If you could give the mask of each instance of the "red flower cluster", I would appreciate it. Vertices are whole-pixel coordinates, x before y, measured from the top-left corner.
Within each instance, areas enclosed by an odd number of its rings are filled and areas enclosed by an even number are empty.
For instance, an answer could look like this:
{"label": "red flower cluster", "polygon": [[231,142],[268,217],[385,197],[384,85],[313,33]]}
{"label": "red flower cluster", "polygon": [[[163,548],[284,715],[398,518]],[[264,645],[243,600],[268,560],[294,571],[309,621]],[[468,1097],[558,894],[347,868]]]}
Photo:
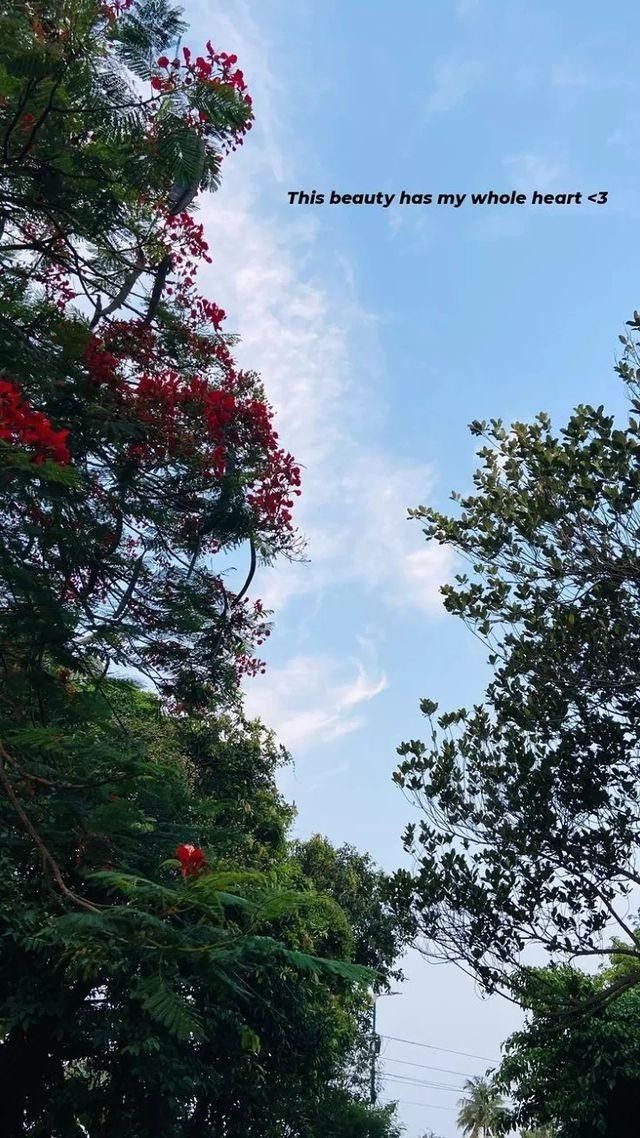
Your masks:
{"label": "red flower cluster", "polygon": [[186,879],[189,876],[197,876],[202,870],[206,863],[206,859],[202,849],[191,844],[180,844],[176,850],[176,858],[181,864],[181,869],[182,877]]}
{"label": "red flower cluster", "polygon": [[[152,85],[156,90],[174,90],[177,82],[177,72],[183,68],[193,80],[210,85],[229,85],[244,95],[247,90],[242,70],[234,69],[237,62],[237,55],[214,51],[211,41],[207,41],[207,56],[198,56],[193,59],[191,50],[187,47],[183,48],[183,62],[178,58],[171,60],[165,55],[158,58],[157,66],[167,74],[163,76],[153,76]],[[252,100],[247,95],[245,100],[249,106]]]}
{"label": "red flower cluster", "polygon": [[195,292],[195,279],[201,259],[210,260],[202,226],[186,212],[163,219],[164,237],[173,263],[167,291],[181,324],[187,350],[198,373],[185,376],[174,366],[167,366],[155,332],[140,320],[111,322],[98,336],[92,335],[85,350],[85,361],[94,387],[105,389],[119,404],[122,413],[145,426],[145,441],[131,443],[128,456],[138,464],[185,462],[194,463],[202,477],[224,478],[230,447],[249,476],[246,499],[258,527],[284,536],[291,533],[293,498],[300,493],[300,472],[291,455],[281,449],[269,406],[256,395],[255,376],[238,371],[224,336],[218,334],[225,316],[223,308]]}
{"label": "red flower cluster", "polygon": [[84,359],[92,384],[96,387],[107,387],[122,394],[128,389],[125,379],[119,370],[120,366],[128,361],[135,360],[137,365],[148,368],[155,364],[156,350],[156,337],[153,329],[143,324],[141,319],[113,321],[103,330],[101,335],[91,334],[84,350]]}
{"label": "red flower cluster", "polygon": [[[151,88],[159,95],[175,94],[195,85],[212,88],[219,87],[227,88],[238,93],[248,108],[252,103],[242,71],[235,67],[237,60],[237,55],[216,51],[209,40],[206,46],[207,54],[194,57],[189,48],[182,48],[182,60],[178,57],[171,59],[166,55],[161,55],[156,62],[157,72],[151,78]],[[187,114],[188,122],[200,126],[204,135],[210,134],[219,142],[214,125],[209,123],[206,111],[192,109]],[[237,145],[242,145],[243,137],[252,126],[251,115],[247,122],[235,132],[231,142],[224,147],[235,151]]]}
{"label": "red flower cluster", "polygon": [[16,233],[27,247],[34,246],[38,251],[46,247],[47,254],[45,258],[38,257],[31,265],[29,274],[31,282],[36,283],[42,287],[47,302],[56,306],[59,312],[63,313],[68,303],[76,297],[78,293],[70,286],[68,266],[64,262],[64,242],[50,222],[39,220],[38,224],[20,218],[16,225]]}
{"label": "red flower cluster", "polygon": [[126,365],[134,361],[137,366],[151,370],[156,364],[156,335],[153,329],[144,325],[141,319],[113,321],[103,328],[100,335],[91,333],[85,347],[83,357],[93,389],[108,389],[120,399],[122,406],[131,405],[133,398],[133,392],[125,377]]}
{"label": "red flower cluster", "polygon": [[[161,372],[142,374],[132,395],[134,401],[133,408],[138,420],[148,427],[148,435],[144,444],[138,444],[134,456],[139,460],[152,457],[173,459],[191,457],[200,451],[203,473],[211,472],[217,477],[224,476],[226,461],[226,442],[231,440],[230,429],[237,411],[235,396],[229,392],[211,388],[205,379],[193,378],[186,381],[174,370],[166,369]],[[201,443],[205,440],[213,444],[212,449],[203,451]],[[207,430],[203,440],[203,424]]]}
{"label": "red flower cluster", "polygon": [[194,307],[198,298],[194,288],[194,282],[201,262],[212,263],[208,244],[204,238],[203,224],[198,224],[187,211],[176,215],[170,215],[162,218],[163,236],[171,262],[171,275],[166,288],[167,297],[175,297],[175,302],[183,311]]}
{"label": "red flower cluster", "polygon": [[226,318],[226,314],[224,310],[214,302],[198,295],[193,300],[189,315],[191,319],[198,324],[209,324],[213,327],[215,331],[219,331],[222,323]]}
{"label": "red flower cluster", "polygon": [[84,358],[92,383],[96,387],[105,385],[114,388],[120,386],[121,380],[117,370],[120,363],[120,357],[107,349],[103,339],[92,334],[84,350]]}
{"label": "red flower cluster", "polygon": [[70,463],[70,456],[67,444],[69,430],[55,430],[49,419],[45,414],[34,409],[22,399],[22,395],[17,385],[7,379],[0,379],[0,440],[15,445],[25,445],[35,448],[34,462],[40,464],[50,458],[62,465]]}
{"label": "red flower cluster", "polygon": [[113,23],[119,15],[126,11],[132,6],[133,0],[111,0],[111,2],[102,4],[101,9],[102,13],[106,16],[110,23]]}
{"label": "red flower cluster", "polygon": [[71,285],[66,267],[61,263],[54,261],[49,261],[45,273],[32,272],[32,279],[40,282],[43,286],[47,300],[55,306],[62,315],[68,304],[77,297],[77,293]]}
{"label": "red flower cluster", "polygon": [[254,489],[247,496],[247,500],[260,521],[264,524],[286,531],[290,529],[292,520],[293,496],[300,496],[301,475],[300,469],[295,463],[292,455],[282,449],[274,449],[269,466]]}
{"label": "red flower cluster", "polygon": [[119,358],[94,337],[87,348],[86,359],[94,384],[107,384],[126,416],[145,426],[146,438],[129,447],[129,456],[139,464],[187,461],[198,466],[201,476],[221,478],[226,474],[228,451],[232,449],[240,465],[253,473],[246,499],[260,528],[291,532],[293,497],[300,494],[300,470],[289,453],[280,448],[268,405],[256,397],[253,376],[228,366],[217,386],[204,376],[183,377],[175,368],[152,366],[127,380],[117,373]]}

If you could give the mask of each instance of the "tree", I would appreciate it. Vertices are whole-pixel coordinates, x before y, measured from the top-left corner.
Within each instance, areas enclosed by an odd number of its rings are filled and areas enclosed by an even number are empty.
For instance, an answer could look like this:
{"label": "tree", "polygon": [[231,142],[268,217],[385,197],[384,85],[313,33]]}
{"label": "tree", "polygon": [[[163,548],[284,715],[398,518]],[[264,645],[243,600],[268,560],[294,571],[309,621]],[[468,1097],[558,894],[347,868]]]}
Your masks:
{"label": "tree", "polygon": [[[637,337],[640,319],[636,313],[618,370],[628,389],[631,410],[621,426],[600,407],[579,406],[557,436],[544,413],[529,424],[473,423],[472,435],[486,438],[472,495],[453,495],[459,509],[455,518],[421,507],[411,513],[425,524],[426,537],[453,548],[471,567],[443,590],[447,610],[461,617],[487,645],[493,673],[482,704],[439,716],[434,701],[424,700],[421,708],[431,723],[431,742],[410,741],[398,749],[402,758],[395,777],[422,808],[422,822],[407,829],[405,843],[418,856],[418,872],[396,875],[397,898],[413,906],[430,951],[441,952],[473,972],[487,989],[508,988],[528,949],[538,945],[557,958],[609,956],[605,930],[624,939],[620,952],[639,960],[640,939],[624,911],[640,879],[637,861],[640,781],[639,564],[640,441]],[[636,971],[614,981],[603,999],[637,983]]]}
{"label": "tree", "polygon": [[394,1119],[395,1109],[393,1105],[373,1107],[342,1089],[336,1089],[329,1092],[322,1100],[309,1133],[309,1138],[325,1138],[328,1134],[333,1138],[400,1138],[403,1129]]}
{"label": "tree", "polygon": [[[195,189],[216,184],[224,151],[235,147],[251,124],[250,98],[234,57],[211,47],[195,59],[187,47],[171,61],[166,54],[184,28],[174,9],[155,0],[104,7],[90,0],[33,9],[20,6],[5,17],[2,32],[0,135],[5,142],[2,166],[3,235],[0,244],[0,444],[3,467],[0,564],[3,634],[36,678],[43,643],[53,644],[61,664],[87,668],[96,660],[133,666],[151,678],[177,703],[204,706],[213,690],[233,690],[240,676],[261,667],[253,649],[268,633],[266,613],[248,594],[258,561],[295,550],[290,508],[299,486],[299,469],[279,444],[259,379],[235,366],[221,308],[197,291],[196,271],[209,257],[201,226],[184,206],[176,213],[171,189],[187,183]],[[247,573],[234,591],[216,564],[244,545]]]}
{"label": "tree", "polygon": [[526,1025],[505,1043],[505,1056],[497,1075],[498,1083],[514,1104],[509,1113],[510,1124],[533,1127],[529,1134],[561,1138],[623,1138],[636,1129],[640,1098],[640,1033],[638,1029],[640,989],[633,988],[600,1006],[590,1015],[553,1016],[549,1011],[549,996],[553,992],[560,1007],[576,1001],[586,1004],[597,1000],[602,991],[630,968],[625,956],[617,960],[613,968],[596,975],[587,975],[569,966],[532,970],[523,981],[518,995],[527,1013]]}
{"label": "tree", "polygon": [[[412,940],[413,922],[406,914],[394,912],[390,902],[389,877],[379,869],[368,854],[362,854],[349,845],[334,848],[326,838],[315,835],[309,839],[292,843],[291,852],[292,861],[301,873],[301,880],[318,892],[336,902],[348,917],[353,937],[352,962],[373,970],[375,974],[372,984],[372,1001],[362,1005],[357,1015],[359,1032],[348,1060],[344,1065],[339,1077],[340,1086],[365,1099],[370,1095],[370,1067],[373,1030],[372,1015],[376,994],[390,989],[391,981],[403,979],[397,962]],[[329,1125],[324,1132],[332,1131]]]}
{"label": "tree", "polygon": [[[19,263],[13,258],[10,277],[14,284],[37,281],[63,307],[78,289],[88,302],[94,328],[122,308],[136,315],[141,298],[137,290],[145,280],[156,309],[161,295],[151,287],[163,267],[162,286],[167,287],[167,274],[175,272],[179,252],[161,248],[168,218],[184,218],[197,190],[216,187],[224,154],[240,145],[252,124],[251,100],[235,56],[214,50],[209,41],[201,56],[178,47],[186,27],[177,8],[158,0],[62,3],[56,0],[48,4],[16,5],[2,13],[2,182],[3,258],[20,253]],[[63,285],[64,277],[73,277],[73,288]],[[147,323],[156,315],[146,310]],[[162,266],[166,254],[173,263]]]}
{"label": "tree", "polygon": [[[15,7],[0,14],[0,586],[0,909],[4,945],[0,969],[2,1132],[12,1138],[40,1133],[51,1138],[101,1138],[124,1131],[133,1138],[190,1138],[212,1132],[230,1138],[318,1138],[326,1121],[376,1137],[396,1133],[391,1110],[374,1111],[338,1085],[361,1044],[361,1021],[376,973],[354,962],[354,933],[344,909],[313,886],[288,846],[291,815],[273,780],[284,754],[267,731],[242,716],[239,679],[263,667],[254,653],[269,629],[263,605],[248,598],[259,562],[298,550],[290,512],[301,481],[297,465],[280,444],[259,378],[236,368],[222,308],[196,290],[197,268],[210,257],[193,209],[196,191],[217,185],[222,158],[251,128],[251,103],[236,58],[207,45],[200,56],[175,45],[185,30],[178,12],[162,0],[54,0]],[[229,587],[229,555],[243,549],[248,565],[238,588]],[[154,685],[160,697],[114,675],[116,665]],[[369,953],[393,967],[383,935]]]}
{"label": "tree", "polygon": [[504,1109],[501,1097],[496,1087],[485,1078],[478,1076],[465,1081],[465,1097],[459,1100],[457,1122],[463,1133],[471,1138],[487,1138],[498,1133],[498,1128],[503,1118]]}
{"label": "tree", "polygon": [[292,856],[299,865],[304,877],[320,892],[332,897],[348,915],[355,939],[354,961],[377,972],[379,986],[388,990],[391,980],[402,980],[402,973],[393,966],[411,942],[414,927],[411,918],[393,911],[389,900],[389,878],[376,866],[371,857],[346,844],[336,849],[321,835],[315,835],[309,839],[293,843]]}
{"label": "tree", "polygon": [[[51,685],[44,708],[47,725],[28,730],[3,714],[0,736],[11,748],[14,798],[1,801],[0,900],[5,946],[0,967],[0,1010],[4,1036],[0,1051],[2,1133],[13,1138],[38,1128],[55,1136],[85,1133],[98,1138],[126,1125],[135,1137],[165,1135],[187,1138],[207,1127],[233,1138],[245,1135],[315,1137],[324,1114],[338,1111],[335,1085],[360,1048],[361,1018],[375,974],[353,964],[354,938],[346,913],[304,879],[283,838],[291,816],[271,780],[280,757],[267,732],[257,726],[167,717],[156,698],[121,680],[97,685],[76,676]],[[237,806],[247,823],[239,841],[240,819],[223,791],[242,766],[247,771]],[[344,1091],[342,1114],[357,1116],[364,1136],[369,1112]],[[383,1134],[386,1114],[371,1113],[371,1134]],[[43,882],[42,856],[53,879]],[[37,832],[37,845],[23,820]]]}

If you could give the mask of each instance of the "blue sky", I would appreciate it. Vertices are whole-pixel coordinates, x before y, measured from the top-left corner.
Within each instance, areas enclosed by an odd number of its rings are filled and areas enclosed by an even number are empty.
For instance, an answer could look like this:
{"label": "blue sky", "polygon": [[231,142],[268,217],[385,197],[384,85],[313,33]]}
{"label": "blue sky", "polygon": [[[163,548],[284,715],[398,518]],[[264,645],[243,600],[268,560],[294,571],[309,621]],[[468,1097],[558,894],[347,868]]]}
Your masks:
{"label": "blue sky", "polygon": [[[237,53],[255,98],[257,125],[243,150],[229,159],[222,189],[201,206],[215,261],[207,273],[207,291],[228,311],[228,327],[242,334],[241,363],[262,373],[286,444],[306,468],[298,520],[308,537],[308,563],[263,572],[258,587],[277,612],[267,674],[248,688],[249,707],[276,728],[295,756],[283,787],[297,805],[299,833],[321,832],[369,851],[388,869],[402,861],[400,836],[411,810],[391,781],[397,744],[422,730],[417,701],[428,694],[450,708],[481,698],[485,670],[482,649],[469,633],[442,612],[437,589],[456,569],[449,552],[426,547],[417,523],[405,520],[408,505],[446,504],[450,490],[469,487],[475,452],[465,425],[475,417],[529,418],[544,408],[559,426],[577,401],[624,405],[613,367],[624,322],[639,303],[637,260],[640,49],[636,6],[624,0],[609,9],[595,0],[537,0],[340,0],[216,0],[188,4],[193,48],[210,37],[218,48]],[[379,1023],[382,1033],[492,1058],[518,1018],[505,1002],[481,1000],[471,981],[452,967],[430,965],[412,953],[402,994],[380,1000]],[[288,191],[467,193],[489,190],[610,192],[607,206],[545,207],[291,206]],[[388,1073],[456,1087],[485,1062],[385,1039],[383,1067]],[[400,1106],[409,1138],[430,1127],[445,1138],[455,1135],[455,1091],[390,1080],[384,1094],[416,1104]]]}

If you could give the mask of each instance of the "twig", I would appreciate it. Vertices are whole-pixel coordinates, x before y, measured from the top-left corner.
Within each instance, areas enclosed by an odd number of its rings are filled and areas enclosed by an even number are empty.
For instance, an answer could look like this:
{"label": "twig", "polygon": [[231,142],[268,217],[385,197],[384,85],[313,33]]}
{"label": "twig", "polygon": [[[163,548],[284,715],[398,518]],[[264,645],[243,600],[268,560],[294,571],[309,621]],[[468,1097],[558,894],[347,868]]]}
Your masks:
{"label": "twig", "polygon": [[12,761],[11,757],[0,742],[0,781],[10,802],[21,821],[24,828],[31,837],[42,857],[43,863],[49,867],[54,881],[61,893],[74,904],[90,912],[99,913],[101,908],[81,897],[67,886],[59,866],[55,860],[18,800],[5,768],[5,761]]}

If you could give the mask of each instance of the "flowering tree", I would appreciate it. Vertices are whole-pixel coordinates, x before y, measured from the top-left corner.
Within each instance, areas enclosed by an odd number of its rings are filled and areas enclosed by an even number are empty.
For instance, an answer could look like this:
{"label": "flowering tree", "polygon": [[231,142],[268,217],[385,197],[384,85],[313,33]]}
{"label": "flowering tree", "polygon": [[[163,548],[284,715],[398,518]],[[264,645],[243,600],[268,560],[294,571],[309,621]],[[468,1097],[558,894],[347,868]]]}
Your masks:
{"label": "flowering tree", "polygon": [[[299,469],[280,445],[258,377],[236,368],[231,351],[233,339],[222,331],[225,312],[196,288],[198,268],[211,260],[203,232],[189,208],[198,189],[216,186],[224,154],[240,145],[252,124],[251,101],[235,57],[206,46],[201,56],[174,45],[184,29],[175,11],[154,1],[106,6],[80,0],[16,11],[4,18],[0,126],[3,147],[0,264],[0,443],[3,467],[0,572],[6,597],[1,618],[12,655],[36,677],[47,644],[67,666],[93,667],[96,661],[126,663],[153,677],[176,702],[203,706],[213,691],[260,667],[253,648],[268,634],[265,612],[247,596],[258,558],[296,551],[291,509],[300,481]],[[221,555],[241,544],[248,546],[246,579],[234,593],[216,567]]]}
{"label": "flowering tree", "polygon": [[[0,971],[0,1129],[5,1136],[189,1138],[206,1134],[315,1137],[326,1132],[326,1118],[357,1119],[362,1136],[395,1132],[390,1113],[327,1091],[354,1053],[373,968],[389,966],[389,943],[363,959],[346,914],[334,898],[321,896],[285,838],[292,813],[273,784],[281,753],[264,729],[242,719],[237,681],[262,666],[254,653],[269,629],[262,604],[248,597],[258,561],[297,552],[291,512],[301,477],[293,459],[280,445],[259,379],[236,366],[222,308],[199,290],[198,270],[212,258],[193,209],[198,190],[216,188],[224,155],[241,145],[252,124],[251,101],[235,57],[208,45],[198,54],[181,45],[184,25],[164,0],[33,0],[0,13],[0,913],[4,929]],[[161,700],[110,673],[117,664],[155,680]],[[237,548],[247,570],[234,591],[222,570]]]}

